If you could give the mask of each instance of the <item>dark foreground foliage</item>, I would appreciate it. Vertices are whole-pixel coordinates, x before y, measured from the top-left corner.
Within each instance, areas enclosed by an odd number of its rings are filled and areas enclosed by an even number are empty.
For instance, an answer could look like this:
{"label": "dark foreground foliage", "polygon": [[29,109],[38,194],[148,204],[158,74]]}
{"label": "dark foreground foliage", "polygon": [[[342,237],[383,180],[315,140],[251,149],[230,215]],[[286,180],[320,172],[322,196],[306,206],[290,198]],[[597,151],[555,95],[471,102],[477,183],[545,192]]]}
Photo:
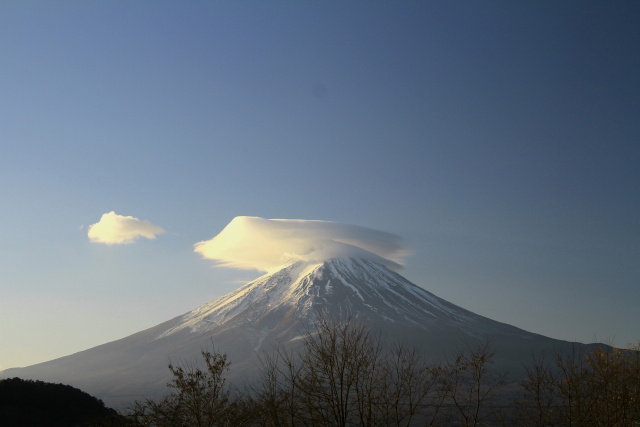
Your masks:
{"label": "dark foreground foliage", "polygon": [[556,354],[552,359],[539,358],[529,365],[527,378],[522,382],[522,396],[516,402],[517,407],[516,416],[522,425],[543,426],[607,426],[636,427],[640,426],[640,342],[639,345],[625,349],[606,349],[599,347],[587,354],[575,351],[564,355]]}
{"label": "dark foreground foliage", "polygon": [[102,401],[78,389],[68,385],[48,383],[43,381],[25,380],[18,378],[0,380],[0,425],[9,427],[10,426],[49,426],[53,427],[60,426],[122,426],[131,424],[125,417],[118,415],[116,411],[106,407]]}
{"label": "dark foreground foliage", "polygon": [[281,348],[271,354],[263,354],[260,382],[242,390],[230,390],[224,377],[230,366],[225,354],[203,351],[203,365],[191,362],[179,367],[169,366],[174,378],[169,385],[170,393],[160,401],[137,402],[128,413],[132,421],[141,426],[263,426],[267,427],[322,426],[593,426],[639,427],[640,422],[640,348],[636,347],[627,350],[599,348],[589,353],[557,354],[548,359],[541,357],[530,364],[527,377],[519,384],[505,385],[505,375],[492,369],[493,355],[489,344],[470,348],[447,362],[435,364],[427,362],[418,350],[403,344],[388,345],[364,326],[353,323],[340,324],[322,320],[316,330],[307,334],[302,351],[293,353]]}

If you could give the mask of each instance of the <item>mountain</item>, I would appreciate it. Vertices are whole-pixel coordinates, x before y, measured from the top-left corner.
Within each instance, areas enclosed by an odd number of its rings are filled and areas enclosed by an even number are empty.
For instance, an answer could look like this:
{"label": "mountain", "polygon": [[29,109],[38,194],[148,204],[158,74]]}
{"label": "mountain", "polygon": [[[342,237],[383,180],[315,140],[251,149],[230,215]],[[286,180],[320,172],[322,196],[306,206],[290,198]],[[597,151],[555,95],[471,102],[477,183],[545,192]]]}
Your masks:
{"label": "mountain", "polygon": [[70,384],[103,399],[108,406],[122,407],[136,399],[159,396],[170,377],[167,364],[199,358],[200,349],[210,349],[213,344],[217,350],[228,354],[231,361],[231,379],[249,381],[258,374],[258,355],[280,344],[291,348],[301,343],[301,337],[314,328],[314,322],[320,313],[332,319],[350,319],[364,322],[388,339],[400,339],[419,346],[429,357],[440,358],[478,342],[489,341],[496,351],[496,365],[518,373],[535,352],[568,348],[570,343],[549,338],[480,316],[450,303],[415,285],[397,273],[378,263],[363,259],[336,258],[315,264],[292,262],[274,273],[267,274],[226,295],[213,300],[185,314],[131,336],[64,357],[28,367],[9,369],[0,373],[0,377],[17,377]]}

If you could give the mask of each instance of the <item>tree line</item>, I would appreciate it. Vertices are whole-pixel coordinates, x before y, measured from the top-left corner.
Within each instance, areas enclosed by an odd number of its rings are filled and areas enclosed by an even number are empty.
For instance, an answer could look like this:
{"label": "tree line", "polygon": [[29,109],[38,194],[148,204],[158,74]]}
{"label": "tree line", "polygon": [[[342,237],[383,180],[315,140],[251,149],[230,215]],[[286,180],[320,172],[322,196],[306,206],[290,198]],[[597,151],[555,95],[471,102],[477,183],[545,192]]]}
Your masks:
{"label": "tree line", "polygon": [[526,377],[518,384],[507,384],[506,375],[493,368],[494,353],[488,343],[469,348],[446,362],[434,363],[426,359],[418,349],[404,343],[389,344],[364,325],[353,322],[340,323],[321,318],[315,331],[308,331],[300,351],[287,350],[283,346],[262,355],[259,382],[243,388],[231,388],[225,377],[231,366],[227,356],[214,350],[202,350],[202,360],[183,363],[179,366],[169,365],[173,378],[168,385],[170,391],[163,399],[138,401],[129,410],[127,416],[134,425],[189,427],[218,426],[310,427],[347,426],[478,426],[484,425],[531,426],[640,426],[640,344],[624,349],[601,347],[587,353],[576,348],[570,353],[538,357],[529,364]]}

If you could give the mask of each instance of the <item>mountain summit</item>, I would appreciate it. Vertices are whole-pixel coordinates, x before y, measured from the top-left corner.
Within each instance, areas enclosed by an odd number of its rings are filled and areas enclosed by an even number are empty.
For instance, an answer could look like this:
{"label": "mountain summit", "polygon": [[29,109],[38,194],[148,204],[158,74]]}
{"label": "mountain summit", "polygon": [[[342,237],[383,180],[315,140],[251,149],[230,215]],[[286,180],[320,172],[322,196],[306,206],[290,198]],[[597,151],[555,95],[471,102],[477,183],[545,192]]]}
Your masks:
{"label": "mountain summit", "polygon": [[314,321],[319,312],[333,319],[354,319],[379,327],[388,326],[396,330],[410,329],[430,334],[447,332],[477,338],[498,335],[530,337],[534,335],[517,328],[482,317],[448,302],[415,285],[397,273],[380,264],[363,259],[345,258],[336,258],[315,264],[295,262],[283,267],[275,273],[267,274],[226,295],[216,299],[176,319],[176,324],[163,333],[159,338],[168,337],[180,331],[187,330],[195,334],[211,334],[220,329],[241,328],[257,350],[267,336],[284,340],[295,339],[300,333],[313,328]]}
{"label": "mountain summit", "polygon": [[569,346],[567,342],[555,340],[480,316],[448,302],[417,286],[389,268],[370,260],[353,258],[334,258],[318,263],[291,262],[275,272],[266,274],[234,291],[211,301],[183,315],[125,338],[41,364],[3,371],[0,376],[29,378],[71,384],[103,399],[110,406],[121,406],[144,397],[158,397],[169,378],[167,363],[198,358],[201,349],[214,345],[217,350],[228,354],[232,363],[232,379],[250,380],[256,375],[259,365],[257,359],[261,351],[271,351],[276,344],[291,348],[301,343],[300,337],[312,330],[319,314],[338,321],[349,319],[363,322],[386,338],[400,339],[419,346],[430,356],[437,358],[478,342],[489,341],[496,350],[496,363],[517,369],[536,351]]}

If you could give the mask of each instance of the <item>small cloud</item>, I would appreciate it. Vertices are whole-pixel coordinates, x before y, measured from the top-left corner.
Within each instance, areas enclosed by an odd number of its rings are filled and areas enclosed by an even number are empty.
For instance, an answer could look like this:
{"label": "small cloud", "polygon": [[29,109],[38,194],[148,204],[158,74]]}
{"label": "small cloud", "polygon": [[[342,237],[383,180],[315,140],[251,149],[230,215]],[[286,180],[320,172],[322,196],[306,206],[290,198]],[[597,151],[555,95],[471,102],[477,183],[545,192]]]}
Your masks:
{"label": "small cloud", "polygon": [[93,242],[111,245],[116,244],[128,244],[132,243],[141,237],[149,239],[155,239],[156,235],[164,233],[164,229],[146,220],[141,220],[136,217],[119,215],[112,211],[111,212],[103,214],[99,222],[93,224],[88,227],[88,237]]}
{"label": "small cloud", "polygon": [[378,262],[395,269],[400,268],[407,253],[401,238],[389,233],[353,225],[324,221],[277,219],[267,219],[247,216],[234,218],[215,238],[197,243],[194,250],[205,258],[217,261],[219,266],[264,271],[272,271],[287,262],[294,260],[309,262],[317,262],[336,257],[346,257],[363,258]]}

